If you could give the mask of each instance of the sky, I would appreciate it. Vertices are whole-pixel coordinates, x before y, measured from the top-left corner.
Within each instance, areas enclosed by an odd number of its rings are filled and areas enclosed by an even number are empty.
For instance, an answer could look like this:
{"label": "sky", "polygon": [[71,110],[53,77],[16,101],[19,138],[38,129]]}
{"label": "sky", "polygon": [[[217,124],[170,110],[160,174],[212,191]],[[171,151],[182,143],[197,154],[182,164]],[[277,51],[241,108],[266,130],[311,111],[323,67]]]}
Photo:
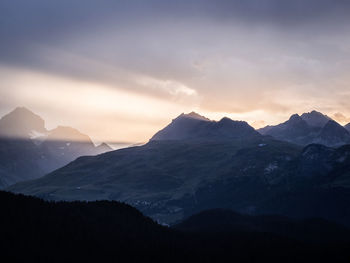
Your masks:
{"label": "sky", "polygon": [[0,0],[0,116],[19,106],[25,106],[44,118],[49,129],[59,125],[72,126],[89,135],[96,141],[133,142],[145,142],[157,131],[183,112],[195,111],[217,121],[225,116],[238,120],[245,120],[256,128],[285,121],[291,114],[319,110],[343,124],[350,122],[350,1],[344,0],[189,0],[185,1],[149,0],[59,0]]}

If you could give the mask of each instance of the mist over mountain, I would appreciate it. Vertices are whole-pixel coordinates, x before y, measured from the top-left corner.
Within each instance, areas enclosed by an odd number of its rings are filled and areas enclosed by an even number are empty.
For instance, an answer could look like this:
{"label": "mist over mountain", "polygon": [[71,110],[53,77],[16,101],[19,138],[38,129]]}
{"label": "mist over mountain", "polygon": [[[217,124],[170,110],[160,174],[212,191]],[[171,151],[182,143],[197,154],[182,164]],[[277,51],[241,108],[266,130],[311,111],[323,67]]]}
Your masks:
{"label": "mist over mountain", "polygon": [[21,181],[38,178],[66,164],[80,156],[85,155],[96,155],[111,150],[106,144],[96,147],[89,137],[72,128],[59,126],[52,130],[47,130],[43,119],[29,110],[22,107],[14,110],[0,119],[0,188]]}
{"label": "mist over mountain", "polygon": [[48,132],[45,127],[45,121],[39,116],[35,114],[27,109],[23,107],[17,107],[16,109],[2,117],[0,120],[0,137],[4,138],[8,138],[15,139],[15,138],[22,139],[26,139],[42,135]]}

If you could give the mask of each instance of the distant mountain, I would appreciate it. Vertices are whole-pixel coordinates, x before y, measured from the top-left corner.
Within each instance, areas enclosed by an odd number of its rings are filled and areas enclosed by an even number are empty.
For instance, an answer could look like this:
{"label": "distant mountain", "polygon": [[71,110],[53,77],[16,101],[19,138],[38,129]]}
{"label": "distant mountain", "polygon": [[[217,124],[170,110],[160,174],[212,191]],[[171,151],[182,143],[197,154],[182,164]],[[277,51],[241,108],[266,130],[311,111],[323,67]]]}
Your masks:
{"label": "distant mountain", "polygon": [[27,109],[23,107],[19,107],[15,109],[15,110],[4,116],[0,120],[0,137],[4,138],[19,139],[28,139],[36,136],[45,134],[47,131],[45,127],[45,123],[43,119],[39,116],[33,113]]}
{"label": "distant mountain", "polygon": [[350,137],[346,129],[327,116],[317,111],[313,111],[308,113],[305,113],[300,116],[297,114],[292,115],[289,120],[281,124],[274,126],[267,126],[257,131],[261,134],[273,136],[274,138],[302,145],[305,145],[313,143],[319,143],[328,146],[338,146],[350,143]]}
{"label": "distant mountain", "polygon": [[105,143],[102,143],[100,144],[95,148],[96,152],[100,153],[98,154],[108,152],[113,150],[109,145]]}
{"label": "distant mountain", "polygon": [[43,119],[26,108],[17,108],[0,119],[0,188],[10,185],[17,182],[37,178],[62,166],[67,164],[82,155],[96,155],[111,150],[106,144],[96,148],[89,137],[72,128],[60,126],[52,130],[47,130]]}
{"label": "distant mountain", "polygon": [[[336,224],[317,219],[300,221],[276,217],[256,217],[239,215],[229,211],[218,212],[214,211],[204,212],[185,221],[180,226],[173,228],[164,227],[147,218],[134,208],[122,203],[105,201],[85,202],[48,202],[35,198],[0,191],[0,207],[1,211],[0,224],[0,237],[1,257],[4,262],[145,262],[153,263],[170,262],[257,262],[349,262],[349,230]],[[217,231],[208,232],[202,226],[217,227]],[[223,227],[227,227],[226,232],[219,232]]]}
{"label": "distant mountain", "polygon": [[250,126],[245,122],[241,121],[234,121],[226,117],[217,122],[218,121],[212,121],[196,113],[192,112],[188,114],[182,114],[175,119],[167,126],[163,129],[155,134],[151,139],[151,141],[171,140],[213,140],[235,138],[235,139],[240,138],[252,136],[259,136],[259,134]]}

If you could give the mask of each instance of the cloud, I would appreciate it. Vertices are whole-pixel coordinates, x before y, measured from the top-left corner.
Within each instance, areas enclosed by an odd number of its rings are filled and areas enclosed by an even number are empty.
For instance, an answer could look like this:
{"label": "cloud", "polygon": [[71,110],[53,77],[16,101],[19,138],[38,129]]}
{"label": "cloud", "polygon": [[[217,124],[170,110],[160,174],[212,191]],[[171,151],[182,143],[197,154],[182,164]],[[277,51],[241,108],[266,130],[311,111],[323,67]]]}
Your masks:
{"label": "cloud", "polygon": [[256,120],[258,121],[253,121],[250,125],[256,129],[262,128],[266,126],[267,125],[265,121],[261,120]]}
{"label": "cloud", "polygon": [[[51,76],[56,81],[71,81],[78,84],[81,93],[84,89],[81,83],[109,88],[117,93],[122,92],[160,101],[166,105],[174,105],[174,111],[179,112],[192,108],[219,115],[225,114],[250,121],[263,120],[268,124],[275,123],[295,112],[309,111],[315,108],[329,114],[340,112],[350,116],[350,109],[348,105],[349,94],[343,94],[349,89],[350,51],[350,35],[348,31],[350,2],[341,0],[245,0],[220,0],[216,1],[204,0],[171,1],[155,0],[144,1],[80,0],[45,1],[5,0],[0,2],[0,67],[0,73],[11,87],[5,87],[4,82],[0,88],[5,97],[0,97],[0,111],[19,101],[21,96],[17,90],[16,73],[28,71]],[[50,93],[55,83],[46,82],[41,91]],[[25,88],[29,93],[37,82],[32,78]]]}
{"label": "cloud", "polygon": [[339,112],[335,113],[332,116],[333,119],[340,123],[345,124],[343,125],[350,123],[350,117],[348,117],[343,114]]}

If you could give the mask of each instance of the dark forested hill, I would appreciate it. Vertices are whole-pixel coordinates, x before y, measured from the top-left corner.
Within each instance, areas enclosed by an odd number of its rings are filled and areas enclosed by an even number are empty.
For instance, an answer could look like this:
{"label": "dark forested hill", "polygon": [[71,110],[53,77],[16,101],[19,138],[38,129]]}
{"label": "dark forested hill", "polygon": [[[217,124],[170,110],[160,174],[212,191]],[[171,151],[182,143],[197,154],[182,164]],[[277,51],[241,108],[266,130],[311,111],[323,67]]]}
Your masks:
{"label": "dark forested hill", "polygon": [[[3,262],[234,262],[349,262],[348,241],[331,239],[323,243],[310,241],[306,239],[294,239],[280,233],[254,231],[243,228],[235,230],[230,229],[227,233],[188,232],[175,230],[160,226],[130,206],[117,202],[104,201],[90,202],[47,202],[36,198],[0,192],[0,205],[1,209],[0,224],[0,254]],[[322,225],[322,233],[332,232],[336,234],[340,227],[330,223]],[[288,227],[288,220],[284,219],[282,223]],[[309,225],[300,223],[299,227],[309,227]],[[261,220],[257,218],[255,222]]]}

